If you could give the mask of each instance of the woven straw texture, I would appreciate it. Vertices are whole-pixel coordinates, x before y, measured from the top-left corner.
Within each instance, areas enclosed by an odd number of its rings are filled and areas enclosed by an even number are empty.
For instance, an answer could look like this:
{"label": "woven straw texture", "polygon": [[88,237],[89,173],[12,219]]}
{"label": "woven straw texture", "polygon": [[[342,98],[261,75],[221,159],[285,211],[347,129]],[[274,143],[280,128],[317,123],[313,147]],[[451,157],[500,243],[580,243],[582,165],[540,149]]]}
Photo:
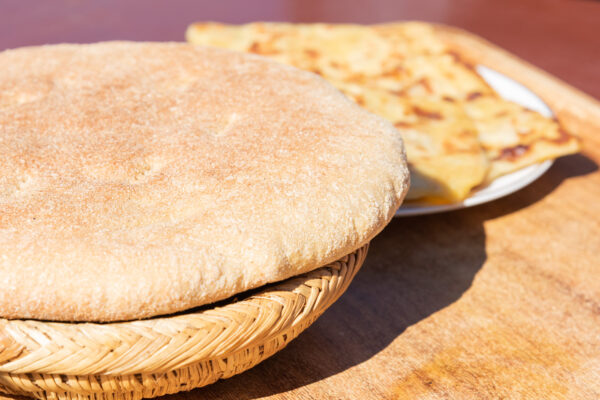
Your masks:
{"label": "woven straw texture", "polygon": [[12,320],[0,319],[0,391],[11,394],[31,396],[41,399],[137,399],[154,397],[200,387],[245,371],[280,350],[311,324],[343,293],[362,264],[368,249],[368,244],[334,263],[267,288],[241,301],[233,301],[223,306],[171,316],[128,322],[103,324],[85,323],[61,323],[26,320]]}

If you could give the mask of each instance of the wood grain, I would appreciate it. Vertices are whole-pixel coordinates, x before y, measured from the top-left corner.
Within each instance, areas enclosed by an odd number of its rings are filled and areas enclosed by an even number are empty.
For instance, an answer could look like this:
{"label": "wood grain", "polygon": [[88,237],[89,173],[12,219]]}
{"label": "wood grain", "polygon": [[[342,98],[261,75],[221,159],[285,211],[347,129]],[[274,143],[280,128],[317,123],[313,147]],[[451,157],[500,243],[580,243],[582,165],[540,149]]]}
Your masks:
{"label": "wood grain", "polygon": [[[600,399],[600,174],[600,135],[597,102],[479,38],[454,31],[455,46],[462,46],[465,57],[475,57],[531,87],[553,107],[564,124],[583,139],[584,153],[559,159],[548,172],[532,185],[506,198],[470,209],[432,216],[396,219],[373,241],[367,261],[345,295],[310,328],[282,352],[244,374],[192,392],[171,396],[167,400],[234,399],[500,399]],[[497,7],[515,15],[517,6],[478,1],[481,12],[472,16],[482,28],[493,29]],[[593,2],[569,2],[553,8],[568,10],[571,19],[594,7]],[[407,14],[391,13],[378,1],[371,10],[380,10],[385,19],[405,19]],[[421,5],[421,14],[410,14],[411,19],[442,8],[415,1]],[[556,34],[573,34],[579,27],[564,23]],[[182,32],[188,21],[174,20],[169,26]],[[574,41],[574,55],[583,60],[583,47]],[[91,17],[74,21],[88,27],[95,26]],[[100,40],[105,36],[89,34],[86,40]],[[522,8],[535,9],[539,7],[524,2]],[[518,39],[531,45],[532,41],[526,35]],[[581,29],[591,30],[592,25],[581,23]],[[187,15],[190,20],[201,19],[201,15]],[[554,29],[549,22],[544,29],[549,33]],[[600,59],[592,54],[590,59],[598,65]],[[287,15],[274,13],[278,19],[287,19]],[[530,31],[539,28],[532,19]],[[457,21],[443,17],[434,18],[448,22]],[[584,82],[580,76],[573,76],[573,81]],[[315,18],[328,19],[315,11]],[[67,38],[69,31],[59,30]],[[247,18],[262,19],[258,14]]]}
{"label": "wood grain", "polygon": [[172,396],[178,400],[207,399],[302,399],[325,398],[358,399],[467,399],[471,398],[538,399],[600,399],[600,209],[599,138],[600,112],[596,101],[564,83],[471,34],[446,29],[447,36],[461,54],[504,72],[535,90],[555,109],[562,123],[583,139],[584,153],[559,159],[547,174],[526,189],[494,203],[452,213],[394,220],[374,242],[365,266],[345,296],[321,320],[281,354],[240,376],[194,392]]}

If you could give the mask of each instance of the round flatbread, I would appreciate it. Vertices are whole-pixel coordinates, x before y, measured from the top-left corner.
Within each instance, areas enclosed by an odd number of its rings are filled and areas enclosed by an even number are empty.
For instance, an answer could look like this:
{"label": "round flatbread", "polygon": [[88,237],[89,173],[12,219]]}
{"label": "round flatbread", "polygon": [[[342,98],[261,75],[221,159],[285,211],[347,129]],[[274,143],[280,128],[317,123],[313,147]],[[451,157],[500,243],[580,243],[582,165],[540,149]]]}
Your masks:
{"label": "round flatbread", "polygon": [[176,312],[221,300],[243,291],[309,271],[344,256],[372,239],[392,217],[408,187],[408,174],[401,137],[390,123],[360,108],[319,77],[257,56],[183,44],[110,42],[87,45],[58,45],[13,50],[0,53],[0,288],[0,317],[72,321],[104,321],[129,320]]}

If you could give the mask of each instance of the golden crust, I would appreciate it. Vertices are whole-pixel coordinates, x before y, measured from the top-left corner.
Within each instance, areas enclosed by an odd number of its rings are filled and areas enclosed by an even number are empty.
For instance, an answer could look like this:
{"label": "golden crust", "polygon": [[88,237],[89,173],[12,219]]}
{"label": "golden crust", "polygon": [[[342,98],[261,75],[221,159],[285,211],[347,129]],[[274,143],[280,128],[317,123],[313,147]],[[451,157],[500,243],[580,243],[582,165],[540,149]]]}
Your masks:
{"label": "golden crust", "polygon": [[311,270],[343,256],[368,242],[390,220],[407,190],[408,177],[401,137],[391,124],[360,108],[323,80],[313,75],[254,56],[182,44],[109,42],[90,45],[58,45],[7,51],[0,54],[0,287],[0,317],[88,321],[128,320],[170,313],[220,300],[245,290]]}

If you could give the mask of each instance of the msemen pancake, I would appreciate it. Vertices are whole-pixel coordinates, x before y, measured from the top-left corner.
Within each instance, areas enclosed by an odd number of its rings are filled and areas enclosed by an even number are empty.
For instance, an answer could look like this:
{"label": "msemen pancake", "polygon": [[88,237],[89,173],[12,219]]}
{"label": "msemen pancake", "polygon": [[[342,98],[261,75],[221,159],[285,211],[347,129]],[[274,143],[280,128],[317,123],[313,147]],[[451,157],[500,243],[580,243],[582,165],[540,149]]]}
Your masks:
{"label": "msemen pancake", "polygon": [[408,175],[401,137],[391,124],[359,107],[318,76],[256,56],[182,44],[108,42],[90,45],[58,45],[7,51],[0,54],[0,288],[0,317],[87,321],[127,320],[170,313],[217,301],[245,290],[311,270],[346,255],[372,239],[392,217],[407,191]]}
{"label": "msemen pancake", "polygon": [[539,162],[579,151],[579,141],[556,122],[501,98],[477,73],[474,68],[438,36],[434,26],[425,23],[407,22],[378,25],[259,23],[232,25],[206,22],[189,25],[186,36],[191,43],[221,47],[263,55],[281,62],[318,73],[366,109],[393,122],[404,136],[411,176],[411,186],[406,198],[424,203],[432,201],[459,202],[470,196],[472,190],[501,176]]}

